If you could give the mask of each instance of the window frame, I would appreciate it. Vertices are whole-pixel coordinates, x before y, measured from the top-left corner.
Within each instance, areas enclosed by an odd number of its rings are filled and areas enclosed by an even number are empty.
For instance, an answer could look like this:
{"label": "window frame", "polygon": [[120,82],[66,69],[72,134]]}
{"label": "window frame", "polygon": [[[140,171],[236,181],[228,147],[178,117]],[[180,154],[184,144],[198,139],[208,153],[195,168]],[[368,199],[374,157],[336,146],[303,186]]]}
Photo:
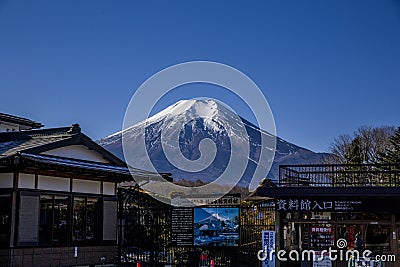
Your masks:
{"label": "window frame", "polygon": [[[71,200],[72,196],[70,194],[66,194],[53,192],[40,192],[39,201],[39,226],[38,233],[39,231],[38,241],[38,245],[41,246],[66,246],[70,244],[71,238]],[[66,240],[63,242],[54,242],[53,237],[54,239],[54,228],[55,206],[55,200],[57,196],[60,197],[65,197],[66,199],[67,205],[67,209],[66,232],[67,232],[66,236]],[[42,196],[51,196],[52,204],[52,219],[51,234],[50,241],[48,242],[44,242],[41,240],[40,229],[41,225],[42,227],[41,220],[41,212]]]}
{"label": "window frame", "polygon": [[[103,239],[101,230],[103,225],[102,218],[103,220],[102,208],[101,210],[103,200],[103,196],[99,195],[87,194],[73,194],[71,200],[71,230],[70,228],[71,242],[69,242],[73,245],[86,245],[103,244]],[[85,203],[85,210],[84,227],[83,225],[84,230],[84,234],[82,234],[86,237],[82,240],[75,240],[74,236],[75,226],[75,221],[74,217],[75,209],[75,198],[83,198]],[[88,216],[87,207],[88,199],[95,198],[97,199],[96,215],[95,218],[95,222],[100,222],[94,225],[96,226],[94,230],[94,238],[91,240],[86,238],[87,234],[87,214]]]}
{"label": "window frame", "polygon": [[[4,235],[5,235],[7,240],[3,243],[0,242],[0,247],[1,249],[10,247],[10,243],[12,238],[14,238],[11,236],[12,220],[12,211],[13,199],[13,195],[10,193],[0,193],[0,199],[3,198],[7,198],[9,199],[8,212],[8,216],[7,220],[8,220],[7,224],[5,224],[5,229],[7,230]],[[5,211],[7,212],[6,208]],[[0,219],[1,221],[1,217]]]}
{"label": "window frame", "polygon": [[[27,189],[18,190],[16,197],[15,232],[10,238],[10,244],[14,241],[15,247],[44,247],[89,246],[117,245],[118,239],[118,231],[119,227],[118,222],[118,199],[117,195],[105,195],[97,194],[68,192],[47,190]],[[42,242],[40,235],[41,220],[40,216],[41,204],[41,199],[42,195],[50,195],[53,199],[57,196],[67,197],[68,201],[67,214],[68,214],[67,221],[67,236],[66,241],[60,242]],[[73,237],[74,221],[73,215],[74,209],[74,199],[80,197],[87,199],[93,198],[97,199],[96,215],[95,220],[95,238],[92,240],[75,241]],[[36,230],[37,232],[37,242],[19,242],[19,231],[20,223],[19,218],[20,214],[21,196],[38,196],[39,208],[37,216],[38,226]],[[116,240],[103,240],[104,214],[104,201],[115,201],[117,204],[117,235]]]}

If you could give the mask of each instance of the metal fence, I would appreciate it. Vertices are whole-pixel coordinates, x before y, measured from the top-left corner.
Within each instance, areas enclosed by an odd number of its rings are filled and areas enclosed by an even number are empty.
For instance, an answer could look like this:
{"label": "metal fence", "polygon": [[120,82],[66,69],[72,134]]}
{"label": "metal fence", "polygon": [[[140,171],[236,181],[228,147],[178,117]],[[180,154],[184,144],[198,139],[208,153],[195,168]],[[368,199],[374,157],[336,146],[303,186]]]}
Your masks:
{"label": "metal fence", "polygon": [[290,186],[303,187],[322,186],[339,187],[370,186],[395,187],[400,186],[400,165],[382,164],[331,164],[325,165],[281,165],[279,171],[279,186]]}

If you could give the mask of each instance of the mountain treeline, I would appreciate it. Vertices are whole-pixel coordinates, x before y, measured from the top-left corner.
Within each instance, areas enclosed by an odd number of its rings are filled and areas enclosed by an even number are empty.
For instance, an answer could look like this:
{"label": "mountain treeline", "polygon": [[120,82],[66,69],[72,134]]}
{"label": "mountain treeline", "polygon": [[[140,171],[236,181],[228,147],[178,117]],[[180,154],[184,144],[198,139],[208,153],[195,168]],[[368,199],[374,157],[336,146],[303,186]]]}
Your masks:
{"label": "mountain treeline", "polygon": [[323,159],[323,163],[330,164],[374,164],[378,163],[387,164],[400,164],[400,127],[396,128],[392,126],[384,126],[378,127],[366,126],[362,126],[351,134],[343,134],[334,139],[330,146],[329,150],[330,154]]}

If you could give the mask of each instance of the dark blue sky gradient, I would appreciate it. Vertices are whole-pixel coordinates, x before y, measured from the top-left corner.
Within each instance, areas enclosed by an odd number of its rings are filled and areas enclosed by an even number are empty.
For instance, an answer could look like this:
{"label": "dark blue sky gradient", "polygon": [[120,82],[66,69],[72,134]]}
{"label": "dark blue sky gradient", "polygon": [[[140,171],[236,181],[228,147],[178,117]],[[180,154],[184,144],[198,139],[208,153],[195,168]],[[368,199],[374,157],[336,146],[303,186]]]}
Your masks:
{"label": "dark blue sky gradient", "polygon": [[[362,125],[400,125],[400,1],[341,0],[321,1],[90,1],[0,1],[0,68],[1,112],[32,118],[43,123],[48,127],[64,126],[77,122],[90,137],[98,139],[121,129],[124,113],[131,97],[140,84],[161,69],[179,63],[194,60],[209,60],[228,64],[247,74],[263,91],[274,113],[278,135],[289,141],[316,151],[326,151],[332,139],[342,133],[349,133]],[[194,85],[176,90],[160,101],[155,110],[168,106],[180,99],[210,94],[233,105],[238,114],[252,121],[248,110],[226,92]]]}

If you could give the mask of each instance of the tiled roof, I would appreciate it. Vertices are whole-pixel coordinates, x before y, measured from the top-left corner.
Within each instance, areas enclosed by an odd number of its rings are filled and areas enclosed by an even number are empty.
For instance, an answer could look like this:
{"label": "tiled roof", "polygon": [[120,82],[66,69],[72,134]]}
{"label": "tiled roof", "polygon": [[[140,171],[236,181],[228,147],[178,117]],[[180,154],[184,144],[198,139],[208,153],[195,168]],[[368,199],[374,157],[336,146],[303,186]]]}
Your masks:
{"label": "tiled roof", "polygon": [[6,132],[0,133],[0,157],[12,155],[18,152],[27,151],[31,149],[54,143],[71,138],[79,132],[70,130],[77,126],[73,126],[71,127],[56,128],[50,129],[36,130],[13,132]]}
{"label": "tiled roof", "polygon": [[[81,133],[79,125],[75,124],[69,127],[13,132],[6,132],[0,133],[0,165],[7,166],[13,166],[21,164],[28,167],[56,169],[62,171],[118,176],[124,180],[132,175],[139,177],[143,177],[156,176],[161,175],[156,173],[133,168],[128,168],[125,163],[93,141],[88,137]],[[44,155],[40,153],[53,149],[77,144],[82,144],[100,153],[104,157],[112,162],[111,164],[68,158]],[[160,174],[170,179],[170,174]]]}
{"label": "tiled roof", "polygon": [[0,133],[0,158],[11,156],[17,153],[26,153],[37,154],[57,148],[73,145],[82,145],[86,146],[90,149],[96,151],[116,166],[127,166],[124,162],[114,155],[99,145],[82,133],[78,124],[75,124],[69,127],[55,128],[33,130],[14,132],[4,132]]}
{"label": "tiled roof", "polygon": [[[35,169],[72,175],[72,174],[84,177],[83,179],[99,180],[115,182],[131,181],[132,179],[131,173],[127,167],[109,164],[62,157],[23,153],[17,153],[7,157],[0,158],[0,167],[7,169],[22,168]],[[143,173],[138,173],[137,176],[143,176]]]}
{"label": "tiled roof", "polygon": [[3,156],[8,156],[16,153],[22,151],[29,150],[29,149],[44,145],[49,144],[65,139],[65,138],[64,138],[60,136],[56,137],[40,138],[35,138],[24,140],[15,140],[2,143],[0,143],[0,157]]}
{"label": "tiled roof", "polygon": [[22,153],[18,155],[20,158],[25,159],[36,162],[46,163],[49,164],[62,166],[73,167],[84,169],[97,171],[117,173],[125,175],[130,175],[129,169],[126,167],[115,166],[113,165],[101,163],[78,160],[67,158],[43,155],[30,154]]}
{"label": "tiled roof", "polygon": [[29,119],[24,118],[11,115],[3,113],[0,113],[0,121],[4,121],[6,122],[19,124],[28,126],[34,128],[40,128],[44,126],[40,123],[33,121]]}

